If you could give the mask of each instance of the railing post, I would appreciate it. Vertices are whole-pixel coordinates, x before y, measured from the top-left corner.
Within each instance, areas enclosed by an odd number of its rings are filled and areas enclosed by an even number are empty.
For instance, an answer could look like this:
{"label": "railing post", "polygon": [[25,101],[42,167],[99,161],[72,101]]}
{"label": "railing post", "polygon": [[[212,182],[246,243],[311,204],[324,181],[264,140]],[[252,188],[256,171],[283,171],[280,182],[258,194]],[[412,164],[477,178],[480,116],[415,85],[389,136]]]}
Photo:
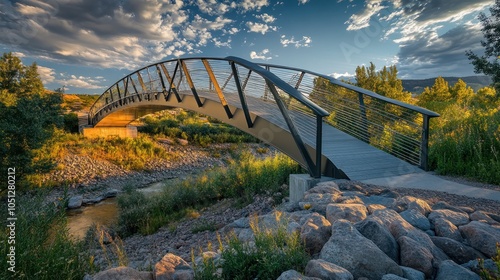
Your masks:
{"label": "railing post", "polygon": [[323,126],[322,120],[322,116],[318,115],[316,115],[316,121],[317,125],[316,134],[316,163],[315,178],[321,178],[321,173],[322,165],[321,167],[322,153],[322,124]]}
{"label": "railing post", "polygon": [[359,92],[358,91],[359,107],[361,113],[362,123],[362,129],[363,139],[362,140],[368,143],[370,142],[370,137],[368,131],[368,123],[367,118],[366,109],[364,101],[364,97],[363,93]]}
{"label": "railing post", "polygon": [[420,166],[423,170],[428,171],[428,151],[429,131],[429,121],[430,117],[427,115],[423,114],[422,136],[422,137],[420,153]]}

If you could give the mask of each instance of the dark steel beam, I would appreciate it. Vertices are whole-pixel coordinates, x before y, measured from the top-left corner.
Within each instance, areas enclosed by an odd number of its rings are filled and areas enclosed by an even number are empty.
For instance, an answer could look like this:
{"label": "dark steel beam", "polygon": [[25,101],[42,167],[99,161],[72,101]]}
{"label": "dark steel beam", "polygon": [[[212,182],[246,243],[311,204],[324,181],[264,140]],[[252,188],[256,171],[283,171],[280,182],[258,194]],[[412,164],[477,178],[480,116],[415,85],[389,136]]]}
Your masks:
{"label": "dark steel beam", "polygon": [[175,66],[171,81],[170,80],[170,85],[168,93],[167,100],[168,100],[171,94],[172,91],[176,97],[176,98],[179,103],[183,101],[182,100],[175,87],[174,82],[175,77],[177,72],[178,72],[179,64],[179,60],[177,60],[176,66]]}
{"label": "dark steel beam", "polygon": [[234,76],[235,83],[236,85],[240,100],[247,124],[248,127],[251,128],[253,127],[253,122],[251,118],[246,98],[242,89],[237,69],[234,62],[230,63],[232,70],[232,76]]}
{"label": "dark steel beam", "polygon": [[252,71],[250,68],[249,71],[245,79],[243,84],[242,88],[244,91],[251,75]]}
{"label": "dark steel beam", "polygon": [[165,100],[168,101],[170,97],[170,93],[172,90],[177,97],[178,93],[177,90],[169,73],[167,69],[163,63],[161,63],[160,66],[170,86],[169,87],[168,94],[165,95]]}
{"label": "dark steel beam", "polygon": [[316,167],[307,150],[305,145],[288,112],[285,105],[281,99],[276,89],[274,84],[270,81],[266,81],[267,86],[273,95],[277,105],[288,127],[298,149],[299,149],[300,153],[307,165],[308,171],[311,177],[318,178],[318,176],[316,173]]}
{"label": "dark steel beam", "polygon": [[157,73],[160,79],[162,88],[162,92],[164,96],[165,98],[166,96],[166,88],[164,80],[159,67],[157,63],[156,65]]}

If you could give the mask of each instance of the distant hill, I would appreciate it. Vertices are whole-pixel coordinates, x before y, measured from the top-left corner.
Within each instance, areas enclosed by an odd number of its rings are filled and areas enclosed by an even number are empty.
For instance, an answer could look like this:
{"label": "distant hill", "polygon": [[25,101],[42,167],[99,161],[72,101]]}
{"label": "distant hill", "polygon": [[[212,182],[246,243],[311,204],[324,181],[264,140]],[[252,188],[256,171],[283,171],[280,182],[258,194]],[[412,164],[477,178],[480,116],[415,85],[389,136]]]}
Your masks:
{"label": "distant hill", "polygon": [[[452,86],[459,80],[457,79],[462,79],[465,83],[476,91],[482,87],[489,86],[492,82],[491,78],[487,76],[468,76],[466,77],[442,77],[450,84],[448,85]],[[417,94],[422,93],[425,87],[432,87],[434,84],[436,78],[431,78],[427,79],[402,79],[403,88],[407,91]]]}

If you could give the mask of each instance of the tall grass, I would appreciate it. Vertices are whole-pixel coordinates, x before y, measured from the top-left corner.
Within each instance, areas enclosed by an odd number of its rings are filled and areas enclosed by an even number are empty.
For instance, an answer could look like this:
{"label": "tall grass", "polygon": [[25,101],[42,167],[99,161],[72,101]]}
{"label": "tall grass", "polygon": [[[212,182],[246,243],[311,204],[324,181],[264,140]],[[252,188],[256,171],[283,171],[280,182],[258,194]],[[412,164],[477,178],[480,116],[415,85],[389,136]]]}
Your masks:
{"label": "tall grass", "polygon": [[170,221],[183,217],[188,210],[209,204],[224,198],[237,198],[243,203],[247,203],[253,200],[253,195],[267,193],[271,194],[281,191],[282,184],[287,183],[289,174],[303,171],[298,164],[283,154],[278,154],[272,157],[259,160],[249,153],[244,152],[236,159],[229,163],[227,167],[215,169],[170,186],[166,187],[164,192],[157,196],[147,197],[137,191],[129,190],[123,195],[118,197],[118,204],[120,208],[119,223],[121,227],[120,231],[124,236],[138,232],[142,234],[150,234]]}
{"label": "tall grass", "polygon": [[[18,198],[15,212],[17,218],[15,232],[15,245],[7,242],[10,231],[3,227],[0,232],[0,253],[2,261],[0,263],[0,279],[82,279],[86,272],[91,271],[92,265],[90,256],[86,254],[82,243],[73,241],[68,234],[64,210],[52,204],[44,205],[42,195],[33,196],[25,195]],[[9,265],[6,258],[11,246],[15,246],[15,274],[8,270]],[[7,220],[4,214],[8,212],[5,206],[1,206],[1,217],[3,221]]]}
{"label": "tall grass", "polygon": [[463,117],[457,117],[451,118],[440,127],[433,132],[429,158],[432,166],[441,174],[457,175],[469,177],[493,184],[500,184],[500,110],[492,111],[475,111]]}
{"label": "tall grass", "polygon": [[251,228],[255,236],[255,240],[252,244],[240,241],[235,234],[230,235],[226,240],[227,246],[223,246],[219,237],[221,256],[222,260],[218,261],[208,258],[203,258],[202,264],[196,264],[192,255],[195,266],[195,279],[199,280],[210,279],[233,279],[237,280],[252,279],[275,279],[279,277],[281,273],[287,270],[292,269],[299,271],[304,271],[306,265],[310,258],[305,249],[298,232],[288,233],[286,228],[289,221],[281,221],[278,212],[276,216],[277,222],[277,228],[263,228],[259,226],[257,218],[253,217],[251,220]]}

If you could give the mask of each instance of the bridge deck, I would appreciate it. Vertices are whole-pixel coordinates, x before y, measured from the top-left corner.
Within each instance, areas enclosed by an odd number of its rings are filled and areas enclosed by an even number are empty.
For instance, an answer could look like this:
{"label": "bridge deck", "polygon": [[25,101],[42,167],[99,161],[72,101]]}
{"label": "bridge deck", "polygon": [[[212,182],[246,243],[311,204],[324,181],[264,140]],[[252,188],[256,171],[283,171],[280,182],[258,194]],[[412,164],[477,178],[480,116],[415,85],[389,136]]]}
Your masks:
{"label": "bridge deck", "polygon": [[[424,172],[423,170],[364,142],[323,122],[322,147],[323,155],[327,157],[337,168],[341,170],[352,180],[362,180],[403,175],[407,174]],[[271,121],[276,125],[288,131],[288,128],[285,121],[274,102],[269,100],[265,101],[260,98],[252,97],[248,95],[246,97],[249,108],[251,112]],[[313,117],[294,111],[290,111],[291,117],[299,131],[306,132],[301,134],[305,143],[315,147],[316,137],[315,133],[306,133],[316,126],[316,121]],[[235,94],[226,94],[225,96],[229,104],[236,107],[241,108],[239,97]],[[213,92],[201,91],[199,93],[200,97],[216,100],[218,99]]]}

